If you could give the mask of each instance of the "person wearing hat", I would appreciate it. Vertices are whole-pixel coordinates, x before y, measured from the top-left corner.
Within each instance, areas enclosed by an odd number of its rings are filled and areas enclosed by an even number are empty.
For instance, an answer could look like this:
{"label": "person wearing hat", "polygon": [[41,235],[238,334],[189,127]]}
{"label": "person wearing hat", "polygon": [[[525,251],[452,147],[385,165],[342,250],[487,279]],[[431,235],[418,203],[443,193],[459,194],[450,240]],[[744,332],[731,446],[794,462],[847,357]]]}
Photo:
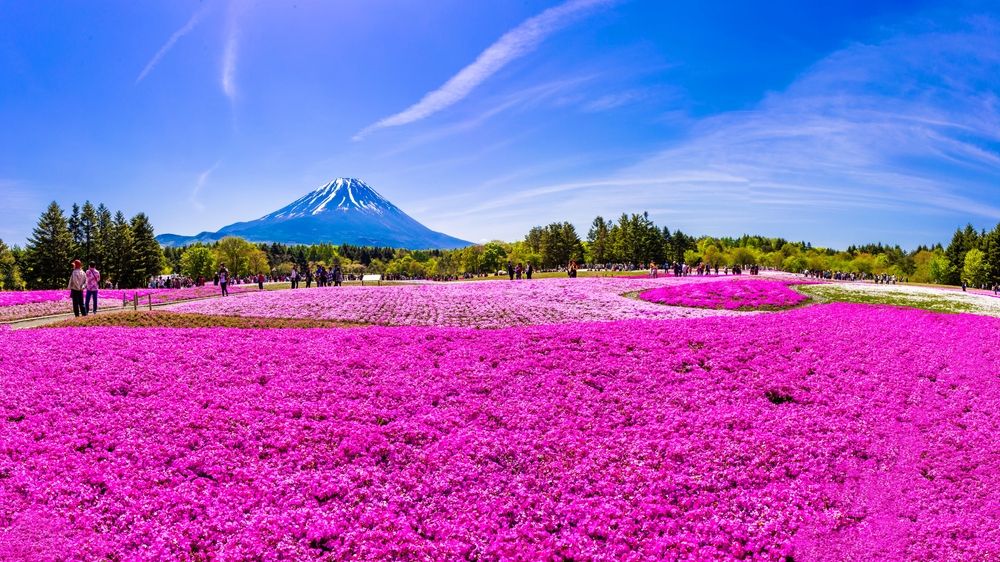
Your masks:
{"label": "person wearing hat", "polygon": [[81,315],[86,316],[88,311],[84,302],[84,290],[87,284],[87,277],[85,273],[82,269],[82,264],[80,260],[75,260],[72,262],[73,270],[69,282],[68,287],[70,291],[74,315],[78,317]]}

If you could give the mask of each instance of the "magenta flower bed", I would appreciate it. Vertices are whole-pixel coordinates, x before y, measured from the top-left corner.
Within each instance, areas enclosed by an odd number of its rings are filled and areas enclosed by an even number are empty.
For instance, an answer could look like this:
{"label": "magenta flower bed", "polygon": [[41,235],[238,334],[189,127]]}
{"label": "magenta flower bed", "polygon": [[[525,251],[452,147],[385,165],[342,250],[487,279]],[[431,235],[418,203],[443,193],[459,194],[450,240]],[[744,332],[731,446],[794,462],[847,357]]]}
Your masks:
{"label": "magenta flower bed", "polygon": [[[37,317],[72,313],[72,304],[68,289],[53,290],[21,291],[0,291],[0,321],[11,321]],[[147,305],[147,295],[151,295],[153,305],[221,295],[221,289],[215,285],[179,289],[99,289],[99,310],[117,310],[122,308],[123,297],[127,302],[126,306],[130,306],[135,295],[139,295],[140,305]],[[241,284],[230,287],[230,293],[235,294],[259,290],[256,284]]]}
{"label": "magenta flower bed", "polygon": [[799,304],[809,298],[804,295],[788,288],[789,282],[761,280],[729,280],[703,283],[692,283],[662,287],[646,291],[640,294],[640,299],[655,303],[676,306],[714,309],[737,310],[778,309],[790,307]]}
{"label": "magenta flower bed", "polygon": [[1000,558],[1000,432],[997,427],[1000,320],[858,305],[820,305],[776,315],[546,326],[491,331],[439,328],[375,328],[359,330],[90,329],[0,330],[0,558],[133,559],[549,559],[640,560],[660,559],[931,560],[990,560]]}
{"label": "magenta flower bed", "polygon": [[0,307],[40,303],[61,300],[68,300],[69,296],[68,291],[56,290],[36,290],[34,291],[0,291]]}
{"label": "magenta flower bed", "polygon": [[588,321],[608,321],[638,318],[678,318],[725,314],[721,311],[670,309],[621,295],[670,283],[700,283],[696,280],[666,279],[577,278],[573,279],[548,279],[518,282],[498,281],[421,285],[366,287],[353,286],[334,288],[274,291],[180,304],[169,309],[178,312],[220,315],[337,320],[380,325],[415,326],[452,326],[489,328]]}

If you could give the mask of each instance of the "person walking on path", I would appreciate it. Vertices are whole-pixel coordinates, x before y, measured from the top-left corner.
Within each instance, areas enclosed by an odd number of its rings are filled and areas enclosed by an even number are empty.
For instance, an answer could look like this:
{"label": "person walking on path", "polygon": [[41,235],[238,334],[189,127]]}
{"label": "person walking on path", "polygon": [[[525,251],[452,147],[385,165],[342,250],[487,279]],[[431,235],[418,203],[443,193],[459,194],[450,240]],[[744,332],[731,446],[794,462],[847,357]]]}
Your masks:
{"label": "person walking on path", "polygon": [[84,290],[87,284],[87,277],[82,268],[82,264],[79,259],[72,262],[73,270],[68,285],[70,292],[73,308],[74,316],[78,317],[82,315],[87,317],[87,309],[84,300]]}
{"label": "person walking on path", "polygon": [[337,287],[342,286],[343,278],[343,274],[340,265],[336,265],[333,272],[333,276],[334,286]]}
{"label": "person walking on path", "polygon": [[94,262],[89,262],[86,274],[86,290],[84,311],[91,307],[92,300],[92,313],[96,314],[98,309],[98,292],[100,285],[101,278],[100,273],[95,267]]}
{"label": "person walking on path", "polygon": [[263,291],[264,289],[264,285],[265,277],[263,273],[258,273],[257,277],[257,281],[259,289],[259,290]]}
{"label": "person walking on path", "polygon": [[293,266],[290,274],[291,288],[296,289],[298,288],[299,280],[299,273],[297,267]]}
{"label": "person walking on path", "polygon": [[222,296],[228,296],[229,292],[228,290],[229,276],[229,272],[225,265],[226,264],[221,264],[218,272],[219,284],[222,292]]}

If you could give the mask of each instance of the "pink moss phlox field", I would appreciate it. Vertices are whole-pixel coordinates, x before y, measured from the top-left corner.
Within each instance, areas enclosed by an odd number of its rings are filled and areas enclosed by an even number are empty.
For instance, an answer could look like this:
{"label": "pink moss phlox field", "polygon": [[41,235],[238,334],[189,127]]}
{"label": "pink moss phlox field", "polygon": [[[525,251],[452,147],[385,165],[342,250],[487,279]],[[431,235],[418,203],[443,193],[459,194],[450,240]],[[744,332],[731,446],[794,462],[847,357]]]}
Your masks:
{"label": "pink moss phlox field", "polygon": [[652,559],[939,560],[996,560],[1000,555],[1000,428],[996,412],[1000,404],[1000,321],[991,318],[834,303],[769,315],[524,327],[489,331],[454,328],[379,327],[360,330],[94,329],[0,330],[0,560],[25,558],[185,560],[314,559],[648,560]]}
{"label": "pink moss phlox field", "polygon": [[59,300],[68,300],[69,296],[68,291],[56,290],[38,290],[36,291],[0,291],[0,307],[47,302]]}
{"label": "pink moss phlox field", "polygon": [[575,279],[547,279],[528,282],[487,282],[369,287],[352,286],[333,288],[272,291],[182,304],[170,307],[172,311],[203,314],[338,320],[378,325],[449,326],[488,328],[586,321],[609,321],[621,319],[699,317],[727,312],[669,308],[621,295],[677,282],[698,283],[694,280],[664,280],[605,278],[579,278]]}
{"label": "pink moss phlox field", "polygon": [[662,287],[642,292],[639,297],[643,300],[667,305],[713,309],[743,310],[787,308],[799,304],[809,298],[804,295],[788,288],[789,282],[754,279],[742,280],[743,279],[701,283],[692,283]]}
{"label": "pink moss phlox field", "polygon": [[[0,321],[11,321],[37,317],[71,313],[72,305],[69,290],[12,291],[0,291]],[[221,295],[221,289],[214,285],[179,289],[102,289],[98,292],[99,298],[99,310],[122,310],[123,300],[132,303],[137,296],[141,305],[148,304],[147,295],[153,304],[160,304]],[[229,291],[234,294],[243,292],[258,291],[257,285],[249,284],[233,285]]]}

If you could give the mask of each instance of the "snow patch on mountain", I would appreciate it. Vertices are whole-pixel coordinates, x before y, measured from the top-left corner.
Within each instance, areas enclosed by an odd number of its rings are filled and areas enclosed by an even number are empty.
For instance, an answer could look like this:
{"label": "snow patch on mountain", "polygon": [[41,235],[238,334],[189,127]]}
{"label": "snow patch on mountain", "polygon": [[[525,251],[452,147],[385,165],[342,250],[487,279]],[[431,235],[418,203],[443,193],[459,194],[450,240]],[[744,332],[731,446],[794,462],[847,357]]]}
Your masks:
{"label": "snow patch on mountain", "polygon": [[264,216],[260,220],[289,219],[321,214],[329,209],[345,212],[351,210],[379,214],[384,214],[388,211],[399,211],[396,207],[365,182],[355,178],[337,178],[279,210]]}

